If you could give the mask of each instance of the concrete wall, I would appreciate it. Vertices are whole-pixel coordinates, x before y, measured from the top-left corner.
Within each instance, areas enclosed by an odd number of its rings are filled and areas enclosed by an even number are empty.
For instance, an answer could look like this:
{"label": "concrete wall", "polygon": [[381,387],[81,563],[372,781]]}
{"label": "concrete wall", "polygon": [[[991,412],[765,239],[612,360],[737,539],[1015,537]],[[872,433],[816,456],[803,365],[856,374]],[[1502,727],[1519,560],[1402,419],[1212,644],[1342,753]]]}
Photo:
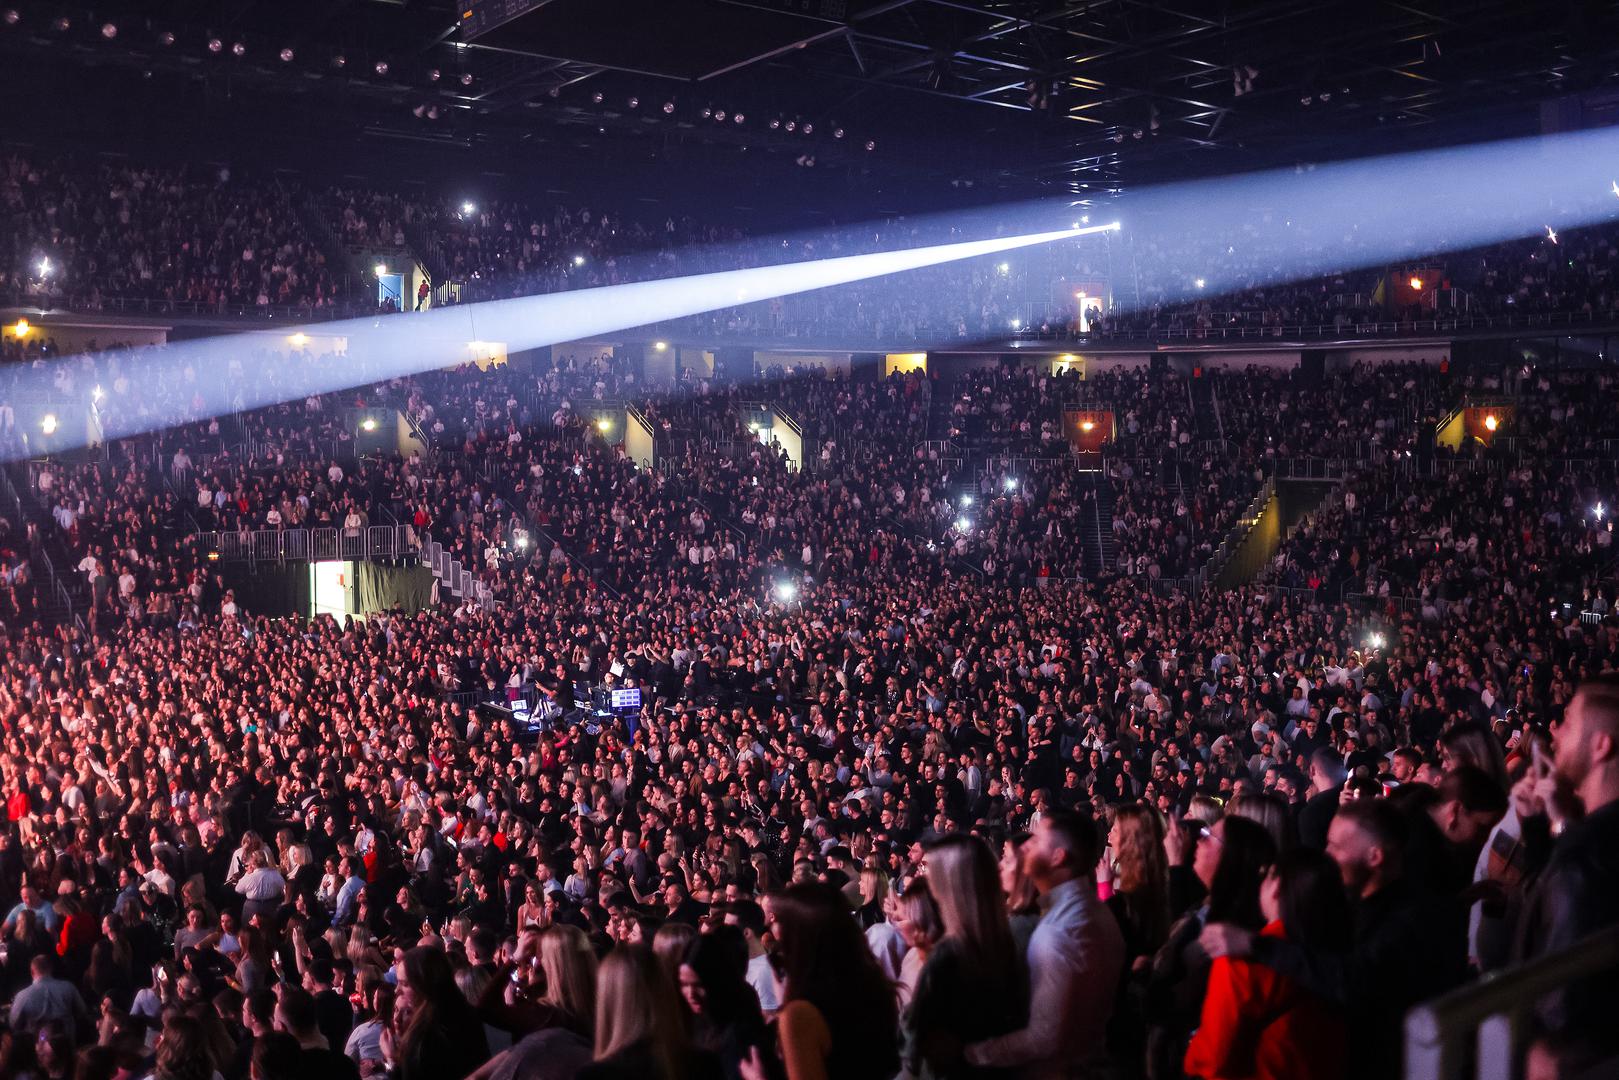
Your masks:
{"label": "concrete wall", "polygon": [[651,469],[654,463],[654,437],[652,431],[637,414],[626,412],[624,426],[624,445],[626,455],[642,469]]}
{"label": "concrete wall", "polygon": [[61,354],[68,355],[116,345],[152,345],[166,343],[171,327],[160,325],[146,325],[76,322],[71,317],[31,316],[25,312],[5,315],[2,331],[7,341],[21,340],[25,342],[53,341]]}

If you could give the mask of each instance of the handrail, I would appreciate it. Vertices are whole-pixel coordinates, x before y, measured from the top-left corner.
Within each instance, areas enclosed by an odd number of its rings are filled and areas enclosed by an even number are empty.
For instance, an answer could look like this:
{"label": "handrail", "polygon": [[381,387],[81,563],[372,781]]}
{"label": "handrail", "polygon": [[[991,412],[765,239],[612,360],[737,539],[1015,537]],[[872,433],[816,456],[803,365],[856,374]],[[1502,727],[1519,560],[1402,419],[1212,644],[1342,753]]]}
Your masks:
{"label": "handrail", "polygon": [[192,542],[208,561],[320,561],[353,559],[396,558],[420,555],[420,545],[410,525],[371,526],[352,531],[340,528],[221,531],[200,532],[192,536]]}
{"label": "handrail", "polygon": [[[1542,996],[1579,980],[1612,973],[1619,968],[1619,927],[1612,927],[1592,935],[1572,947],[1489,976],[1413,1008],[1405,1017],[1405,1080],[1459,1080],[1470,1057],[1476,1062],[1473,1074],[1483,1080],[1509,1080],[1517,1074],[1517,1064],[1528,1027],[1523,1021]],[[1473,1042],[1474,1054],[1468,1054],[1468,1041]]]}

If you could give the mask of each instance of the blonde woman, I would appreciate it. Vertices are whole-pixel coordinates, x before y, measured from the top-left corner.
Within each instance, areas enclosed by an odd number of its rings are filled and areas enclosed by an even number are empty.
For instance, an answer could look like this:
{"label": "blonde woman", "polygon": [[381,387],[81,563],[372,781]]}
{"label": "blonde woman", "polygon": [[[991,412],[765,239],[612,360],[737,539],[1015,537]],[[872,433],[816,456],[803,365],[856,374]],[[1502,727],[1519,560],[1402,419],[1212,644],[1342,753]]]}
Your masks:
{"label": "blonde woman", "polygon": [[901,962],[897,989],[899,1005],[902,1009],[908,1006],[930,951],[942,935],[942,923],[926,878],[916,878],[900,894],[891,894],[887,910],[888,919],[904,940],[906,951]]}
{"label": "blonde woman", "polygon": [[686,1024],[678,992],[651,950],[621,945],[610,952],[600,965],[593,1064],[578,1070],[577,1080],[695,1080],[722,1075],[717,1057],[692,1046],[686,1032]]}
{"label": "blonde woman", "polygon": [[1114,806],[1108,840],[1113,859],[1114,889],[1107,901],[1119,923],[1125,942],[1127,963],[1146,967],[1167,936],[1171,920],[1169,896],[1169,871],[1164,849],[1164,820],[1154,808],[1138,804]]}
{"label": "blonde woman", "polygon": [[951,1077],[976,1074],[962,1053],[966,1044],[1016,1031],[1026,1023],[1028,980],[1013,941],[995,857],[980,838],[955,834],[937,841],[926,853],[927,877],[940,917],[942,935],[928,954],[904,1018],[906,1069],[916,1076]]}

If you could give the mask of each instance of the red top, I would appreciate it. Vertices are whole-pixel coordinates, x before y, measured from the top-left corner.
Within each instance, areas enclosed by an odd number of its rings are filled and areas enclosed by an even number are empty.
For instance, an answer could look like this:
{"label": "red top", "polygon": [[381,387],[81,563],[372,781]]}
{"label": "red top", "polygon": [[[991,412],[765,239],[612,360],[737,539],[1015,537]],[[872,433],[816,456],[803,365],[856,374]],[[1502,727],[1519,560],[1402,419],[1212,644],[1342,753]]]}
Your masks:
{"label": "red top", "polygon": [[[1205,1080],[1292,1080],[1303,1076],[1316,1080],[1340,1080],[1344,1074],[1347,1045],[1345,1024],[1322,1000],[1263,964],[1223,957],[1212,962],[1200,1025],[1188,1048],[1184,1063],[1185,1074]],[[1273,937],[1285,937],[1281,922],[1268,924],[1261,933]]]}

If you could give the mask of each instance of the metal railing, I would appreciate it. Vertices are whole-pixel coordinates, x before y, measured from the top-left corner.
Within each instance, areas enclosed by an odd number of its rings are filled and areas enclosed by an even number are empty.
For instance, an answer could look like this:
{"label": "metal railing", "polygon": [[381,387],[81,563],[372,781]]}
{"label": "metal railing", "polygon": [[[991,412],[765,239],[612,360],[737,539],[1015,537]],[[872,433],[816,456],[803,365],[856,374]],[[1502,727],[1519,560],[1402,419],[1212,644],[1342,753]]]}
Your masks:
{"label": "metal railing", "polygon": [[[1405,1018],[1405,1080],[1511,1080],[1518,1076],[1531,1014],[1540,999],[1549,992],[1569,988],[1572,982],[1619,973],[1619,928],[1610,928],[1591,936],[1571,948],[1504,971],[1413,1008]],[[1619,1060],[1611,1058],[1582,1074],[1590,1077],[1619,1075]]]}
{"label": "metal railing", "polygon": [[1029,328],[1013,336],[1018,340],[1108,343],[1167,341],[1260,341],[1268,339],[1392,336],[1490,331],[1619,328],[1619,314],[1580,312],[1519,313],[1496,315],[1457,315],[1453,317],[1416,320],[1372,320],[1349,318],[1332,322],[1310,324],[1294,322],[1252,325],[1256,312],[1216,313],[1207,317],[1211,324],[1223,317],[1242,324],[1225,326],[1213,325],[1177,327],[1124,327],[1093,334],[1077,334],[1066,328]]}
{"label": "metal railing", "polygon": [[491,588],[457,560],[428,532],[422,535],[419,552],[422,563],[429,568],[436,578],[456,596],[473,600],[486,610],[494,608],[494,597]]}
{"label": "metal railing", "polygon": [[204,557],[214,560],[239,561],[317,561],[413,557],[419,555],[421,546],[411,526],[369,526],[354,530],[331,528],[201,532],[193,540]]}

